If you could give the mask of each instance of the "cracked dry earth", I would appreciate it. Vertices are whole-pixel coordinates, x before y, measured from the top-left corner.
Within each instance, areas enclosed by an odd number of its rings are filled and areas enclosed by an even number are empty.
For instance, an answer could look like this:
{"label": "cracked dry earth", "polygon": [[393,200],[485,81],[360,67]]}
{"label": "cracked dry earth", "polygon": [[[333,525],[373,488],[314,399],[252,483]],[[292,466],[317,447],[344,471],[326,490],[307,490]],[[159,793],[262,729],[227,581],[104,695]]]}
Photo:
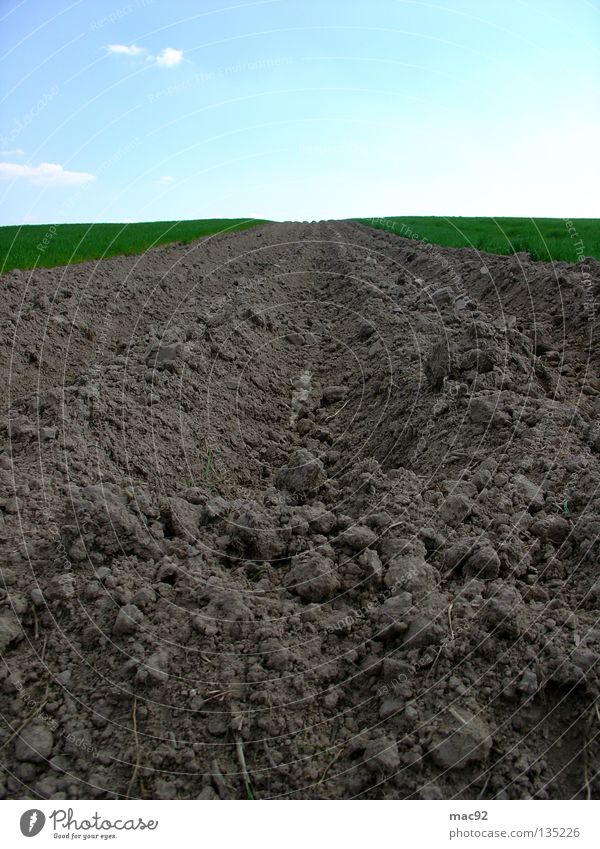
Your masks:
{"label": "cracked dry earth", "polygon": [[600,263],[547,265],[464,250],[439,249],[351,223],[273,224],[145,254],[59,269],[9,273],[1,279],[3,429],[0,433],[0,655],[0,792],[5,798],[177,798],[184,799],[351,798],[492,799],[599,798],[600,380],[597,315]]}

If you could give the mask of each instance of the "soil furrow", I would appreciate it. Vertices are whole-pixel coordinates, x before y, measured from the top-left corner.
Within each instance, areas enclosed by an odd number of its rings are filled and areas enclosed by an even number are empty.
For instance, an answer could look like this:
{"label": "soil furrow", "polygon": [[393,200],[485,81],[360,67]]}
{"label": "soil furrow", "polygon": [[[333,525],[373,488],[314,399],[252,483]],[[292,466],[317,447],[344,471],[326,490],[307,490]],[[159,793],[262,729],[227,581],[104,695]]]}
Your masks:
{"label": "soil furrow", "polygon": [[12,273],[2,278],[3,429],[0,433],[0,546],[3,552],[0,597],[0,762],[0,795],[14,798],[415,798],[598,798],[598,722],[600,478],[599,263],[544,265],[522,255],[503,257],[435,247],[343,221],[273,224],[148,253],[59,269]]}

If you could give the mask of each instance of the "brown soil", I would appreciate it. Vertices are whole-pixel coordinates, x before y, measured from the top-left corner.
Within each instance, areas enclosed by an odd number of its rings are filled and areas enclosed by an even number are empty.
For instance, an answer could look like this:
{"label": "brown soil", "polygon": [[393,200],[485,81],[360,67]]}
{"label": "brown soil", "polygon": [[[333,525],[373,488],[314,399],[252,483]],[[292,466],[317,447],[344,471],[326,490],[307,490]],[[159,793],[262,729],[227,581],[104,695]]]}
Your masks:
{"label": "brown soil", "polygon": [[13,272],[1,279],[3,429],[0,435],[0,654],[0,795],[12,798],[582,798],[599,796],[600,520],[600,370],[598,338],[599,263],[547,266],[522,255],[503,257],[435,248],[348,222],[272,225],[125,258],[32,273]]}

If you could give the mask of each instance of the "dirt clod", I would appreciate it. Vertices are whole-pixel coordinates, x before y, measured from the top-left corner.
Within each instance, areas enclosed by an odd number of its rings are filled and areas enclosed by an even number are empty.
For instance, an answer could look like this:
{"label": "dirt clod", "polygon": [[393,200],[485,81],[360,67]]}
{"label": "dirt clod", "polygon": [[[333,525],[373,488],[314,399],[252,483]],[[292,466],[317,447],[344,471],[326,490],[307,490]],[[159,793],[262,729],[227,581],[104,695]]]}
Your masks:
{"label": "dirt clod", "polygon": [[15,758],[19,761],[23,761],[35,763],[40,763],[48,761],[52,753],[54,740],[52,733],[47,726],[42,723],[35,722],[28,725],[19,735],[16,741],[15,748]]}
{"label": "dirt clod", "polygon": [[443,726],[443,730],[434,735],[430,749],[430,754],[437,765],[444,770],[460,769],[471,762],[485,761],[489,756],[492,746],[492,738],[488,727],[479,717],[474,716],[465,710],[452,709],[445,718],[446,722]]}

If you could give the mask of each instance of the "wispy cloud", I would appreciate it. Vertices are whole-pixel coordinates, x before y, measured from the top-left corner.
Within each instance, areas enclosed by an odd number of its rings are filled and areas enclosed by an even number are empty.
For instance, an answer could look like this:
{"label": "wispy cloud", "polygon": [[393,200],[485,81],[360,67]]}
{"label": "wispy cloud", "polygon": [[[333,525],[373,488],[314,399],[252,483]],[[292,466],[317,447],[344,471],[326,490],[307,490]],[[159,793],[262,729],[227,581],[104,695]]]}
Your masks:
{"label": "wispy cloud", "polygon": [[0,163],[0,179],[23,179],[35,186],[61,186],[80,185],[94,180],[95,176],[86,172],[73,171],[65,170],[62,165],[53,163],[41,163],[36,166],[32,166],[13,163]]}
{"label": "wispy cloud", "polygon": [[157,55],[149,53],[146,49],[134,44],[130,45],[120,44],[108,44],[105,48],[109,54],[133,57],[145,57],[147,62],[151,63],[159,67],[166,68],[174,67],[182,62],[184,54],[182,50],[170,47],[163,48]]}
{"label": "wispy cloud", "polygon": [[174,181],[174,177],[170,175],[164,175],[159,178],[158,182],[161,184],[166,185],[170,184]]}
{"label": "wispy cloud", "polygon": [[144,49],[134,44],[133,45],[115,44],[110,44],[105,47],[109,54],[117,54],[131,56],[131,57],[140,55],[144,53]]}
{"label": "wispy cloud", "polygon": [[5,150],[0,151],[0,156],[4,157],[15,156],[21,156],[25,155],[25,151],[21,148]]}
{"label": "wispy cloud", "polygon": [[160,52],[155,58],[155,64],[161,67],[173,67],[179,64],[183,59],[183,51],[175,48],[167,47]]}

